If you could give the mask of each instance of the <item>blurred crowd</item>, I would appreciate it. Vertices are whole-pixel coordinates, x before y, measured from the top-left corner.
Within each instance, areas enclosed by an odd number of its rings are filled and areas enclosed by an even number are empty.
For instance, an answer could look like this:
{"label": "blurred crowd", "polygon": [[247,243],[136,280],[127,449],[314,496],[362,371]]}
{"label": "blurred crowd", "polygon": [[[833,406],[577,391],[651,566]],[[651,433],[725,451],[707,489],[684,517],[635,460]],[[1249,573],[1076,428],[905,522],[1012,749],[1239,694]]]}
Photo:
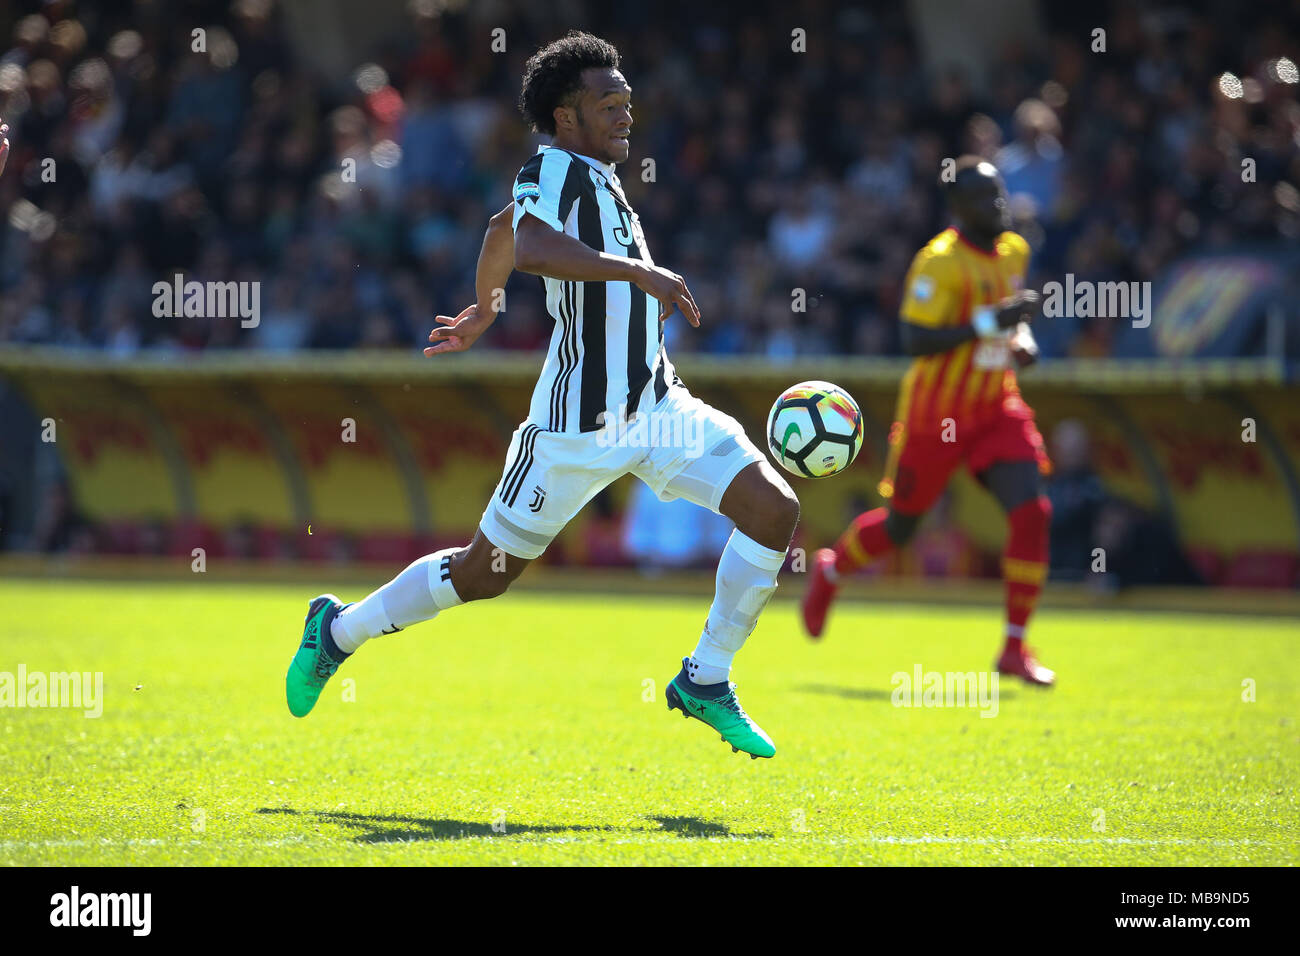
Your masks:
{"label": "blurred crowd", "polygon": [[[620,174],[657,259],[685,275],[706,319],[701,331],[670,327],[673,349],[786,356],[827,353],[894,354],[900,284],[914,250],[946,224],[936,177],[943,159],[974,151],[996,162],[1006,178],[1018,227],[1035,248],[1031,285],[1070,272],[1094,280],[1145,280],[1194,246],[1300,241],[1300,106],[1296,73],[1297,7],[1261,8],[1247,18],[1227,3],[1196,13],[1042,4],[1043,44],[1009,44],[997,51],[986,93],[959,69],[928,72],[903,3],[886,10],[815,1],[798,7],[808,51],[795,53],[781,4],[464,4],[415,0],[385,42],[360,53],[350,76],[321,76],[297,56],[274,0],[175,3],[50,1],[16,11],[0,64],[0,116],[11,125],[12,152],[0,184],[0,342],[98,348],[123,356],[144,349],[412,348],[422,344],[435,312],[454,313],[471,300],[473,270],[487,218],[508,201],[514,174],[539,143],[514,108],[523,61],[537,46],[577,24],[618,44],[634,93],[632,156]],[[261,323],[153,316],[153,285],[178,272],[190,281],[260,280]],[[548,338],[551,326],[535,282],[517,274],[508,292],[508,313],[478,346],[532,350]],[[1113,321],[1081,321],[1042,329],[1044,355],[1107,355]],[[492,52],[490,29],[503,23],[508,49]],[[1105,24],[1105,52],[1093,51],[1097,22]],[[796,287],[807,292],[806,312],[791,309]],[[203,50],[193,50],[194,25],[204,27]]]}

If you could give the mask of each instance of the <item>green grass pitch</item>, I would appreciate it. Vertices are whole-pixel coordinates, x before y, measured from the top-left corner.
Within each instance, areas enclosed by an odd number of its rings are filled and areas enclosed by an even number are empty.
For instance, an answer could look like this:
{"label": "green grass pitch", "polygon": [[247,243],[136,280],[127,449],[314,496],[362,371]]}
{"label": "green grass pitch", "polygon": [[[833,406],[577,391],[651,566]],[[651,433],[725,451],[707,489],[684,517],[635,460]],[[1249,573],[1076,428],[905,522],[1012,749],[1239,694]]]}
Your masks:
{"label": "green grass pitch", "polygon": [[[11,865],[877,864],[1116,865],[1295,864],[1300,861],[1300,666],[1293,620],[1046,610],[1032,636],[1061,683],[1047,693],[1004,681],[997,716],[983,719],[975,708],[900,708],[890,704],[894,672],[987,670],[997,646],[997,610],[858,603],[839,606],[824,645],[807,644],[798,628],[790,578],[742,652],[735,673],[743,703],[778,743],[776,759],[755,761],[733,753],[706,727],[665,709],[663,687],[696,639],[708,599],[514,593],[374,641],[343,666],[311,716],[295,721],[284,707],[283,679],[311,590],[277,585],[0,582],[0,672],[103,671],[105,712],[96,720],[70,709],[0,709],[0,863]],[[1254,680],[1254,702],[1242,700],[1246,679]]]}

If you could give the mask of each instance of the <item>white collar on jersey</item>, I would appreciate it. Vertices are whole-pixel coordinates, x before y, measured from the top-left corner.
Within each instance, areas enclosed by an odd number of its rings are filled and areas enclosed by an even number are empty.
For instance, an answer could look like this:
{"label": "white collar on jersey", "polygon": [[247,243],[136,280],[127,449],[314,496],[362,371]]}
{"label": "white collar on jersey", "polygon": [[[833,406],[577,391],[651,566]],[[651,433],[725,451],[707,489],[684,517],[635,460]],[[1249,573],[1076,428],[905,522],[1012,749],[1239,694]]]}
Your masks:
{"label": "white collar on jersey", "polygon": [[[615,172],[615,164],[607,164],[590,157],[567,150],[563,150],[584,161],[599,171],[603,173],[613,182],[619,183]],[[550,148],[563,149],[547,144],[543,144],[538,147],[538,154]]]}

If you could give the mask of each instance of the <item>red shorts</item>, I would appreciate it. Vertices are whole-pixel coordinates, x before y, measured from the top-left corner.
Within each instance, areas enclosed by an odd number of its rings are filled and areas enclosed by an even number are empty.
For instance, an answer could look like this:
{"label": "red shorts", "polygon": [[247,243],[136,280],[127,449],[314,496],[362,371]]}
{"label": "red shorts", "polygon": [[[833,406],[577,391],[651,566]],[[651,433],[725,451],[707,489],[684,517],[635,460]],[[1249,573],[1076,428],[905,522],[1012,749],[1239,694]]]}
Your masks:
{"label": "red shorts", "polygon": [[943,492],[957,466],[964,460],[971,474],[977,476],[997,462],[1035,461],[1043,475],[1050,473],[1051,463],[1031,413],[1016,415],[1003,412],[966,428],[953,428],[945,442],[942,430],[911,431],[896,421],[891,431],[889,455],[885,475],[878,488],[880,494],[891,501],[891,507],[900,514],[914,516],[926,512]]}

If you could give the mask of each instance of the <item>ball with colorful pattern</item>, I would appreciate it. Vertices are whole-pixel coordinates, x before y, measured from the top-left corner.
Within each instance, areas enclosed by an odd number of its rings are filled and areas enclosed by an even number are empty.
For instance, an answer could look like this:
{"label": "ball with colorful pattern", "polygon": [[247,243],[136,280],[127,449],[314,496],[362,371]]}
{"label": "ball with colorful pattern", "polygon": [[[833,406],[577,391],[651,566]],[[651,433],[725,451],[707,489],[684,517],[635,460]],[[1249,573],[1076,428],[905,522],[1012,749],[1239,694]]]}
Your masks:
{"label": "ball with colorful pattern", "polygon": [[861,413],[857,404],[845,390],[831,383],[813,380],[800,383],[784,391],[773,404],[767,420],[767,440],[769,451],[778,464],[794,475],[807,478],[826,478],[844,471],[855,459],[862,446],[863,432]]}

